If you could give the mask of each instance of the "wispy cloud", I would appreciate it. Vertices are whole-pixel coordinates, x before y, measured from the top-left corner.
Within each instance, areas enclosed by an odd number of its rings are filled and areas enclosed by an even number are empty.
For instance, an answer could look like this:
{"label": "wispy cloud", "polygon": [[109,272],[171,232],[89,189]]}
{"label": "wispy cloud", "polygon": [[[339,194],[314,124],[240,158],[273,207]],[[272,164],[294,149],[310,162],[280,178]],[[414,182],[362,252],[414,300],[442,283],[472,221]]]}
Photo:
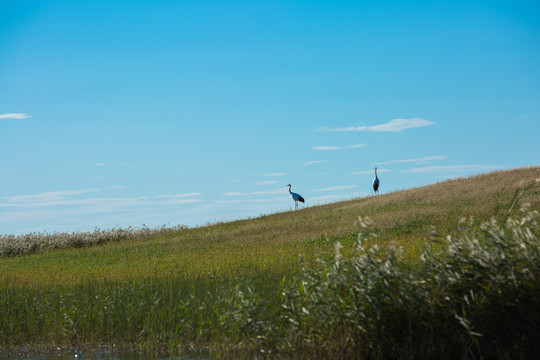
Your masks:
{"label": "wispy cloud", "polygon": [[387,123],[373,126],[369,127],[369,131],[382,132],[400,132],[406,129],[428,126],[436,124],[434,122],[427,120],[419,118],[413,118],[411,119],[394,119]]}
{"label": "wispy cloud", "polygon": [[66,197],[84,194],[95,192],[99,192],[101,189],[82,189],[78,190],[66,190],[50,192],[46,192],[37,194],[27,195],[12,196],[6,198],[7,202],[12,204],[29,203],[47,203],[55,201],[59,201],[65,199]]}
{"label": "wispy cloud", "polygon": [[402,171],[405,173],[460,173],[475,172],[495,170],[504,168],[504,166],[498,165],[452,165],[448,166],[434,166],[415,168]]}
{"label": "wispy cloud", "polygon": [[225,193],[220,194],[223,196],[238,196],[243,195],[243,193],[237,192],[227,192]]}
{"label": "wispy cloud", "polygon": [[[106,205],[123,206],[129,204],[150,205],[163,205],[197,202],[201,200],[192,199],[203,194],[200,193],[190,193],[170,195],[158,195],[153,197],[153,199],[165,199],[163,200],[152,200],[148,197],[126,198],[85,197],[79,196],[86,194],[100,192],[102,189],[82,189],[78,190],[66,190],[27,195],[12,196],[5,198],[6,203],[0,203],[0,207],[23,208],[40,208],[64,206],[89,206]],[[114,189],[124,188],[124,185],[110,187]]]}
{"label": "wispy cloud", "polygon": [[406,129],[421,127],[427,126],[436,124],[433,122],[425,119],[419,118],[412,118],[410,119],[394,119],[386,123],[370,126],[355,126],[340,128],[335,128],[321,127],[316,130],[321,131],[349,132],[369,131],[374,132],[400,132]]}
{"label": "wispy cloud", "polygon": [[116,207],[133,205],[137,204],[141,204],[144,198],[115,198],[93,197],[88,198],[69,198],[53,199],[45,201],[34,201],[15,203],[0,204],[0,207],[5,207],[25,209],[72,209],[86,207],[90,210],[92,208],[96,209],[100,207]]}
{"label": "wispy cloud", "polygon": [[183,194],[165,195],[158,195],[154,197],[156,198],[184,198],[189,197],[200,196],[203,194],[201,193],[183,193]]}
{"label": "wispy cloud", "polygon": [[[367,175],[374,174],[374,169],[370,169],[372,170],[368,170],[358,171],[350,173],[352,175]],[[379,174],[392,172],[388,169],[379,169],[378,167],[377,171]]]}
{"label": "wispy cloud", "polygon": [[31,115],[28,115],[24,113],[10,113],[6,114],[0,114],[0,119],[24,119],[32,117]]}
{"label": "wispy cloud", "polygon": [[329,201],[338,199],[343,196],[341,195],[334,194],[330,194],[328,195],[324,195],[311,198],[309,198],[310,202],[321,201]]}
{"label": "wispy cloud", "polygon": [[288,192],[288,191],[284,185],[283,189],[279,188],[279,189],[263,191],[258,191],[247,193],[247,195],[259,195],[278,194],[282,194]]}
{"label": "wispy cloud", "polygon": [[311,148],[314,150],[322,151],[337,150],[341,150],[342,148],[343,147],[335,146],[315,146]]}
{"label": "wispy cloud", "polygon": [[366,146],[365,144],[353,144],[355,145],[341,146],[316,146],[312,147],[312,149],[320,151],[337,150],[341,150],[347,148],[358,148]]}
{"label": "wispy cloud", "polygon": [[328,162],[330,160],[315,160],[313,161],[309,161],[305,163],[301,164],[304,166],[308,166],[320,163]]}
{"label": "wispy cloud", "polygon": [[358,187],[358,185],[343,185],[341,186],[336,186],[312,190],[314,192],[319,192],[334,191],[350,189]]}
{"label": "wispy cloud", "polygon": [[279,182],[275,180],[267,180],[265,181],[261,181],[254,183],[257,185],[271,185],[276,184]]}
{"label": "wispy cloud", "polygon": [[357,148],[364,147],[367,145],[363,144],[354,144],[356,145],[351,145],[345,147],[347,148]]}
{"label": "wispy cloud", "polygon": [[[88,194],[101,191],[100,189],[83,189],[79,190],[66,190],[27,195],[12,196],[0,200],[0,228],[7,229],[11,228],[10,232],[25,233],[32,231],[58,231],[63,229],[73,231],[83,228],[91,229],[96,226],[117,226],[121,223],[125,226],[135,226],[136,223],[147,224],[152,221],[155,225],[168,223],[162,219],[170,219],[185,218],[189,215],[193,215],[204,204],[202,200],[188,196],[197,196],[198,193],[158,196],[151,197],[143,196],[130,198],[126,197],[109,197],[89,196]],[[115,214],[111,218],[110,214]]]}
{"label": "wispy cloud", "polygon": [[279,194],[283,194],[288,192],[287,188],[285,186],[282,188],[280,188],[272,190],[256,191],[243,193],[241,192],[229,192],[223,193],[220,195],[225,196],[236,196],[257,195],[264,195]]}
{"label": "wispy cloud", "polygon": [[166,201],[152,202],[148,202],[148,204],[159,205],[167,205],[186,204],[197,203],[203,201],[199,199],[185,198],[170,198],[170,199]]}
{"label": "wispy cloud", "polygon": [[[167,195],[159,195],[132,197],[106,197],[92,194],[99,194],[100,189],[63,190],[38,194],[13,196],[0,198],[0,230],[12,233],[27,233],[33,231],[63,231],[90,230],[96,227],[137,226],[142,223],[148,226],[159,226],[163,224],[174,224],[180,220],[183,224],[190,225],[204,224],[210,221],[221,221],[251,216],[255,213],[271,213],[284,206],[288,206],[292,201],[285,186],[281,186],[277,189],[243,194],[239,193],[232,193],[228,195],[254,195],[253,197],[245,196],[202,200],[197,192]],[[233,213],[237,215],[222,215]],[[112,189],[108,187],[102,191]]]}
{"label": "wispy cloud", "polygon": [[273,197],[275,198],[259,199],[255,199],[247,200],[247,201],[255,203],[265,203],[280,202],[284,202],[289,197]]}
{"label": "wispy cloud", "polygon": [[283,203],[290,200],[288,199],[291,199],[287,196],[283,196],[281,197],[277,197],[262,199],[242,199],[220,200],[215,200],[211,201],[214,203],[223,204],[237,204],[258,203]]}
{"label": "wispy cloud", "polygon": [[124,185],[114,185],[116,186],[111,186],[112,189],[123,189],[127,187]]}
{"label": "wispy cloud", "polygon": [[409,163],[413,162],[418,164],[422,164],[440,160],[448,159],[448,157],[446,156],[430,156],[426,157],[418,158],[407,159],[395,160],[387,161],[383,162],[373,163],[373,165],[384,165],[396,163]]}
{"label": "wispy cloud", "polygon": [[270,177],[276,177],[285,176],[288,174],[286,173],[269,173],[267,174],[263,174],[263,176]]}
{"label": "wispy cloud", "polygon": [[[186,197],[173,198],[139,197],[128,198],[87,196],[93,190],[100,191],[97,189],[84,189],[59,191],[30,195],[23,195],[0,199],[0,228],[13,233],[27,233],[31,231],[74,231],[84,229],[91,229],[97,226],[103,227],[132,226],[139,224],[147,224],[151,226],[156,226],[181,219],[184,224],[189,217],[204,209],[206,203],[198,199]],[[6,199],[12,201],[6,203]]]}
{"label": "wispy cloud", "polygon": [[[213,202],[221,204],[234,204],[244,202],[244,200],[234,199],[230,200],[214,200]],[[224,195],[226,194],[221,194]]]}
{"label": "wispy cloud", "polygon": [[103,166],[106,166],[106,163],[95,163],[94,166],[101,166],[99,167]]}

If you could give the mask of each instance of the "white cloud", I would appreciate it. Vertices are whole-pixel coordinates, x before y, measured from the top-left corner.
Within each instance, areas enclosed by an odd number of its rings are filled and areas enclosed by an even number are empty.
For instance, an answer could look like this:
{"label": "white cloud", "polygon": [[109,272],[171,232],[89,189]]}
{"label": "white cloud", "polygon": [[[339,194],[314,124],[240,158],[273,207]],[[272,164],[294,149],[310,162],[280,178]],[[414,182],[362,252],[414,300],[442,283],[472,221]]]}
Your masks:
{"label": "white cloud", "polygon": [[318,201],[324,201],[335,200],[341,197],[341,196],[336,194],[332,194],[330,195],[326,195],[314,197],[309,199],[311,202]]}
{"label": "white cloud", "polygon": [[333,129],[325,127],[321,127],[316,130],[320,131],[352,132],[368,131],[377,132],[400,132],[406,129],[413,128],[422,127],[432,125],[436,123],[425,119],[417,118],[412,118],[410,119],[394,119],[386,123],[381,124],[372,126],[355,126],[343,128],[337,128]]}
{"label": "white cloud", "polygon": [[59,199],[42,200],[23,202],[3,204],[0,204],[0,206],[10,206],[14,208],[32,209],[45,208],[53,209],[60,207],[80,208],[84,207],[88,209],[94,208],[113,207],[133,205],[139,203],[142,198],[84,198],[80,199],[68,198],[57,198]]}
{"label": "white cloud", "polygon": [[264,191],[258,191],[247,193],[247,195],[258,195],[277,194],[282,194],[288,191],[284,185],[283,189],[279,188],[279,189]]}
{"label": "white cloud", "polygon": [[280,188],[273,190],[257,191],[245,193],[237,192],[229,192],[223,193],[220,195],[225,196],[234,196],[255,195],[259,195],[278,194],[282,194],[287,192],[288,191],[285,186],[282,188]]}
{"label": "white cloud", "polygon": [[286,203],[290,200],[290,197],[286,197],[282,196],[283,197],[278,197],[262,199],[245,199],[223,200],[215,200],[211,201],[211,202],[219,204],[239,204],[262,203],[275,203],[276,205]]}
{"label": "white cloud", "polygon": [[7,114],[0,114],[0,119],[24,119],[29,118],[32,116],[22,113],[9,113]]}
{"label": "white cloud", "polygon": [[373,126],[369,127],[369,131],[386,132],[400,132],[406,129],[413,128],[422,127],[436,124],[431,121],[419,118],[413,118],[411,119],[394,119],[387,123]]}
{"label": "white cloud", "polygon": [[184,194],[166,195],[160,195],[154,196],[157,198],[183,198],[196,196],[200,196],[203,194],[201,193],[184,193]]}
{"label": "white cloud", "polygon": [[[166,200],[152,201],[147,197],[129,198],[103,198],[99,197],[81,198],[75,196],[101,191],[101,189],[82,189],[80,190],[67,190],[28,195],[24,195],[7,197],[5,203],[0,203],[0,207],[21,208],[29,209],[36,208],[42,208],[64,206],[79,207],[83,206],[96,209],[99,213],[99,208],[138,205],[161,205],[180,204],[198,202],[202,200],[192,199],[192,197],[203,195],[200,193],[189,193],[173,195],[159,195],[152,197],[155,199],[164,199]],[[124,186],[118,185],[111,188],[124,188]]]}
{"label": "white cloud", "polygon": [[[349,173],[352,175],[369,175],[373,174],[374,176],[374,169],[370,169],[372,170],[366,170]],[[378,174],[387,173],[391,172],[391,170],[387,169],[380,169],[378,168],[377,170]]]}
{"label": "white cloud", "polygon": [[69,196],[84,194],[94,192],[99,192],[101,189],[81,189],[79,190],[66,190],[50,192],[46,192],[37,194],[29,195],[23,195],[7,197],[6,199],[8,203],[47,203],[53,201],[59,201],[64,199]]}
{"label": "white cloud", "polygon": [[271,191],[247,193],[237,195],[253,195],[253,197],[234,197],[202,200],[196,192],[182,194],[147,196],[132,198],[116,198],[94,197],[90,193],[99,189],[66,190],[29,195],[12,196],[8,198],[0,198],[0,230],[4,233],[27,233],[33,231],[66,231],[91,230],[97,226],[101,228],[136,226],[143,224],[152,227],[164,224],[174,224],[178,221],[187,225],[201,225],[213,221],[227,221],[263,213],[272,213],[293,203],[287,191],[287,187],[283,186]]}
{"label": "white cloud", "polygon": [[106,166],[106,163],[95,163],[94,166]]}
{"label": "white cloud", "polygon": [[408,173],[460,173],[475,172],[495,170],[504,168],[504,166],[498,165],[452,165],[448,166],[434,166],[415,168],[402,171]]}
{"label": "white cloud", "polygon": [[448,157],[446,156],[430,156],[421,158],[406,159],[398,160],[394,160],[383,162],[373,163],[373,165],[385,165],[395,163],[406,163],[413,162],[419,164],[427,163],[440,160],[448,159]]}
{"label": "white cloud", "polygon": [[123,189],[127,187],[123,185],[114,185],[116,186],[111,186],[112,189]]}
{"label": "white cloud", "polygon": [[337,150],[341,150],[342,148],[343,147],[333,146],[315,146],[311,148],[319,151]]}
{"label": "white cloud", "polygon": [[[182,198],[174,198],[163,201],[150,201],[148,197],[128,198],[78,198],[73,197],[58,200],[34,202],[8,203],[7,211],[1,211],[6,204],[0,203],[0,227],[10,232],[23,233],[34,231],[74,231],[84,229],[92,230],[96,225],[100,227],[133,226],[144,223],[154,227],[167,223],[171,220],[185,219],[194,213],[198,205],[188,205],[197,202],[204,204],[201,200]],[[44,196],[39,198],[41,200],[47,198]]]}
{"label": "white cloud", "polygon": [[258,203],[272,203],[277,202],[282,203],[288,199],[290,199],[286,197],[278,197],[278,198],[260,199],[256,199],[248,200],[249,202]]}
{"label": "white cloud", "polygon": [[170,200],[157,202],[148,202],[148,203],[156,205],[167,205],[184,204],[197,203],[203,201],[199,199],[193,199],[175,198],[171,198]]}
{"label": "white cloud", "polygon": [[220,194],[223,196],[237,196],[244,195],[243,193],[237,192],[227,192],[225,193]]}
{"label": "white cloud", "polygon": [[341,150],[345,148],[358,148],[366,146],[365,144],[353,144],[355,145],[341,146],[316,146],[312,147],[312,149],[322,151],[337,150]]}
{"label": "white cloud", "polygon": [[320,163],[328,162],[330,160],[316,160],[314,161],[309,161],[301,165],[305,166],[308,166]]}
{"label": "white cloud", "polygon": [[261,181],[254,183],[257,185],[271,185],[276,184],[279,182],[275,180],[268,180],[266,181]]}
{"label": "white cloud", "polygon": [[318,192],[335,191],[349,189],[355,188],[359,185],[344,185],[340,186],[335,186],[331,187],[312,190],[314,192]]}
{"label": "white cloud", "polygon": [[263,176],[270,177],[286,176],[288,174],[286,173],[269,173],[267,174],[263,174]]}

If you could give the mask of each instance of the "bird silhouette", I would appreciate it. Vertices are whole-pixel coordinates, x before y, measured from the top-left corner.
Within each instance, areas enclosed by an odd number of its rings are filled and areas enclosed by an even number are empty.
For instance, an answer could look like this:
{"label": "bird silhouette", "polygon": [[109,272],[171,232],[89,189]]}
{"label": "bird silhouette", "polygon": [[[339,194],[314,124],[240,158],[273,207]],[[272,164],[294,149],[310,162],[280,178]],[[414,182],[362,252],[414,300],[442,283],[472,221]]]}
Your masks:
{"label": "bird silhouette", "polygon": [[373,188],[376,194],[377,192],[378,194],[378,190],[380,182],[377,176],[377,167],[375,167],[375,177],[373,181]]}
{"label": "bird silhouette", "polygon": [[298,202],[300,202],[305,203],[305,202],[304,198],[300,195],[291,191],[291,184],[286,185],[289,187],[289,193],[291,194],[292,198],[295,202],[295,209],[299,208],[298,207]]}

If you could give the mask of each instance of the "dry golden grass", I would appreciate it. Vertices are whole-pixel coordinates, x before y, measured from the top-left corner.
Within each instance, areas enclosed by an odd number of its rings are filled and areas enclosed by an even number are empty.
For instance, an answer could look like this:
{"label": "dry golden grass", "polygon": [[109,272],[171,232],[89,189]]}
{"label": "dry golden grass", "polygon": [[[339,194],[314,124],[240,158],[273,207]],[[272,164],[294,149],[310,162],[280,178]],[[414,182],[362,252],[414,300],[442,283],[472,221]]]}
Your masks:
{"label": "dry golden grass", "polygon": [[[183,247],[187,241],[198,247],[200,243],[217,245],[222,244],[247,246],[249,244],[288,244],[308,241],[322,237],[338,237],[357,232],[358,228],[357,220],[359,216],[372,218],[376,224],[376,229],[384,240],[392,240],[402,245],[411,240],[425,240],[434,225],[439,233],[449,233],[463,217],[472,217],[480,221],[488,219],[492,216],[502,216],[506,214],[518,189],[540,178],[540,167],[530,167],[504,171],[498,171],[471,177],[458,178],[427,186],[380,195],[346,201],[295,211],[284,212],[253,219],[221,224],[190,230],[171,238],[163,238],[163,242],[180,242]],[[525,193],[521,201],[529,203],[537,209],[540,204],[538,185],[533,189]]]}
{"label": "dry golden grass", "polygon": [[[193,278],[208,276],[234,277],[254,273],[288,273],[299,267],[299,254],[312,259],[318,247],[326,246],[324,239],[339,240],[346,246],[353,243],[359,228],[358,217],[371,217],[376,224],[377,240],[383,245],[392,242],[413,253],[429,238],[433,226],[438,233],[445,235],[451,232],[462,217],[474,217],[479,222],[494,217],[504,217],[518,190],[540,178],[540,166],[503,171],[498,171],[471,177],[453,179],[432,185],[309,208],[263,216],[258,218],[217,224],[203,227],[163,233],[139,239],[122,241],[83,248],[62,250],[27,256],[0,259],[0,283],[25,284],[78,283],[98,279],[121,281],[151,276]],[[535,210],[540,208],[540,184],[536,183],[524,193],[521,202],[530,203]]]}
{"label": "dry golden grass", "polygon": [[[387,339],[408,358],[421,358],[420,354],[446,354],[449,339],[457,351],[470,351],[463,329],[454,316],[468,310],[474,329],[498,329],[491,322],[502,309],[496,304],[483,306],[486,296],[476,297],[478,304],[470,301],[471,289],[500,297],[494,280],[510,286],[503,304],[512,303],[511,309],[526,318],[538,313],[536,282],[526,280],[518,290],[522,300],[528,285],[534,301],[521,303],[520,308],[514,307],[516,273],[538,272],[538,261],[537,230],[525,232],[520,243],[510,236],[501,244],[514,252],[474,248],[478,241],[456,236],[452,246],[465,254],[453,258],[455,266],[440,266],[438,256],[418,256],[415,262],[410,262],[430,238],[432,227],[440,235],[451,234],[462,217],[475,217],[470,229],[479,230],[481,222],[494,218],[504,220],[520,188],[524,190],[519,204],[529,203],[534,211],[540,209],[540,167],[530,167],[455,179],[423,187],[244,220],[191,229],[159,232],[140,238],[111,241],[79,248],[46,251],[38,254],[0,258],[0,354],[11,346],[41,346],[50,347],[95,344],[134,346],[153,351],[165,347],[172,353],[188,346],[203,348],[214,345],[225,348],[261,341],[260,348],[278,349],[306,338],[304,358],[343,357],[344,329],[354,331],[358,319],[367,319],[361,326],[369,325],[368,339],[375,339],[373,347],[362,347],[365,337],[352,333],[363,351],[380,347],[397,356],[393,349],[376,339]],[[354,266],[363,256],[346,256],[355,246],[360,228],[359,217],[371,217],[376,224],[373,231],[379,236],[371,241],[377,245],[396,244],[406,250],[404,258],[392,256],[395,252],[374,250],[361,266]],[[432,293],[427,291],[421,270],[437,277]],[[537,328],[514,333],[520,342],[528,335],[536,345]],[[365,291],[357,308],[343,308],[358,291]],[[494,344],[514,346],[517,342],[504,333]],[[410,347],[404,340],[428,339],[428,346]],[[330,255],[337,240],[342,246],[343,258]],[[284,327],[283,316],[288,316],[288,325],[303,317],[298,328]],[[409,324],[421,326],[406,339],[400,330],[409,331]],[[450,293],[438,285],[444,277],[451,280]],[[336,319],[350,319],[352,326],[334,326]],[[455,288],[456,276],[461,270],[465,283]],[[522,329],[522,317],[512,317],[517,330]],[[445,303],[446,312],[440,311],[440,299],[453,299]],[[356,281],[354,270],[370,281]],[[346,272],[342,265],[347,258],[352,271]],[[424,307],[423,320],[418,322],[418,309]],[[327,328],[328,332],[318,339],[319,330]],[[516,219],[513,230],[524,224]],[[386,324],[392,324],[394,331],[387,332]],[[403,314],[407,315],[405,321],[395,322]],[[355,347],[353,357],[362,357]],[[483,282],[478,282],[478,274],[485,276]],[[328,355],[335,350],[343,355]],[[355,290],[349,294],[338,289]],[[524,272],[524,263],[532,269]],[[484,354],[492,350],[488,343]],[[311,305],[302,301],[314,299]],[[442,358],[430,355],[423,358]]]}

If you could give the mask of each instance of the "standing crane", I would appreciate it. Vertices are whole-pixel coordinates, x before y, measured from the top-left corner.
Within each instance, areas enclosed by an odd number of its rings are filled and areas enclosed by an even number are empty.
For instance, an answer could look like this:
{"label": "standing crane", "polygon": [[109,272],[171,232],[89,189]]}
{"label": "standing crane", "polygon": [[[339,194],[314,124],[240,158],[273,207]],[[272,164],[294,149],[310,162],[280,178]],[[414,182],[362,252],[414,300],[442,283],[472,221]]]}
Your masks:
{"label": "standing crane", "polygon": [[289,187],[289,193],[291,194],[292,198],[295,202],[295,209],[298,209],[298,202],[300,202],[305,203],[305,202],[304,198],[300,195],[296,193],[292,192],[291,191],[291,184],[286,185]]}
{"label": "standing crane", "polygon": [[378,190],[380,182],[377,176],[377,167],[375,167],[375,177],[373,181],[373,188],[376,194],[377,192],[378,194]]}

